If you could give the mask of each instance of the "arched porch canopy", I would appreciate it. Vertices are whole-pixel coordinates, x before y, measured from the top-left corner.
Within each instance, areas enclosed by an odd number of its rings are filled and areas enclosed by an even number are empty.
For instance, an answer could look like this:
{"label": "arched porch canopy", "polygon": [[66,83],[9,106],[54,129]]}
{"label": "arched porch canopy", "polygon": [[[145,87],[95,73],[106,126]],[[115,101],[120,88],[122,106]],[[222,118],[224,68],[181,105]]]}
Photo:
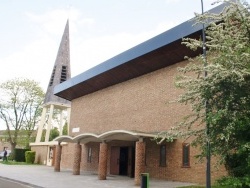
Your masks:
{"label": "arched porch canopy", "polygon": [[93,142],[109,142],[113,140],[130,141],[136,141],[142,138],[148,137],[149,138],[153,138],[158,134],[156,133],[145,133],[136,131],[118,130],[111,130],[113,131],[108,131],[98,135],[93,133],[86,133],[80,134],[74,137],[68,136],[62,135],[64,136],[60,136],[54,139],[54,141],[62,142],[81,143],[86,144],[84,143]]}
{"label": "arched porch canopy", "polygon": [[57,137],[52,141],[65,142],[73,142],[72,137],[71,136],[63,135],[58,137]]}

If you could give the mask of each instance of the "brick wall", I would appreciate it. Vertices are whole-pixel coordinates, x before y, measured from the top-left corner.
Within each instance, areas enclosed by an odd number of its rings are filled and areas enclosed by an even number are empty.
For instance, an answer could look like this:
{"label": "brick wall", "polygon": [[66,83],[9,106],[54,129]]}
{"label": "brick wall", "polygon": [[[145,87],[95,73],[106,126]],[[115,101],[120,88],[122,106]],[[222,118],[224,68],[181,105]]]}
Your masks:
{"label": "brick wall", "polygon": [[[91,132],[99,134],[108,131],[116,129],[133,130],[149,132],[155,132],[168,129],[170,127],[176,124],[180,118],[187,113],[189,107],[173,102],[173,101],[181,91],[175,88],[174,81],[177,67],[185,64],[184,63],[180,63],[142,76],[104,89],[79,98],[72,101],[71,114],[71,123],[70,135],[75,136],[80,133]],[[80,132],[78,133],[72,133],[71,130],[75,127],[80,127]]]}
{"label": "brick wall", "polygon": [[44,164],[44,160],[45,161],[47,160],[47,156],[48,146],[33,146],[32,145],[31,150],[36,152],[35,163],[42,164]]}
{"label": "brick wall", "polygon": [[[171,143],[166,143],[166,159],[167,163],[165,167],[160,167],[160,146],[153,141],[149,139],[145,139],[146,145],[146,153],[145,172],[149,173],[151,178],[158,179],[162,179],[174,181],[191,182],[197,183],[204,184],[206,175],[205,173],[206,169],[206,161],[200,162],[194,157],[198,154],[198,149],[191,147],[190,150],[190,167],[182,167],[182,146],[183,142],[180,140],[176,140]],[[99,143],[89,143],[87,144],[82,144],[81,167],[81,171],[90,172],[88,173],[97,174],[98,172],[98,166],[99,162],[98,158],[99,154]],[[72,169],[73,161],[73,155],[67,150],[71,150],[74,148],[74,144],[70,144],[68,145],[64,145],[62,150],[63,152],[61,166],[63,168]],[[107,174],[110,174],[110,155],[112,146],[135,146],[135,142],[113,141],[108,144],[108,165]],[[226,174],[225,168],[222,166],[215,166],[215,161],[213,158],[211,168],[212,166],[211,172],[212,171],[211,177],[213,181]],[[92,154],[91,161],[87,162],[88,147],[92,147]]]}
{"label": "brick wall", "polygon": [[61,164],[60,162],[61,168],[68,169],[73,169],[74,152],[74,147],[75,149],[74,145],[76,144],[69,143],[66,145],[62,145]]}
{"label": "brick wall", "polygon": [[[166,145],[166,167],[160,167],[160,145],[158,145],[154,142],[147,140],[146,143],[146,171],[150,173],[150,176],[155,178],[162,179],[170,180],[174,181],[191,182],[203,184],[205,183],[206,171],[206,161],[199,161],[195,157],[198,153],[198,149],[190,146],[190,167],[182,167],[182,155],[183,153],[182,148],[183,140],[176,140],[171,143],[162,143]],[[211,171],[212,171],[211,178],[214,182],[220,176],[226,175],[226,172],[224,166],[216,166],[215,160],[212,160]]]}
{"label": "brick wall", "polygon": [[8,142],[0,142],[0,151],[1,151],[5,150],[3,149],[7,147],[10,151],[11,147],[11,144]]}
{"label": "brick wall", "polygon": [[[75,136],[85,132],[99,134],[109,131],[118,129],[122,130],[139,131],[151,133],[166,130],[175,125],[180,121],[183,116],[187,115],[190,110],[189,106],[179,104],[174,101],[178,95],[182,92],[175,87],[174,82],[177,71],[177,67],[184,66],[186,62],[183,62],[164,68],[142,76],[101,90],[79,98],[72,101],[71,112],[70,135]],[[196,148],[190,148],[191,161],[190,168],[182,168],[182,141],[178,140],[172,143],[166,143],[167,152],[166,157],[167,163],[166,167],[159,167],[160,146],[154,142],[147,140],[146,145],[146,171],[150,173],[150,177],[169,180],[189,182],[205,183],[205,163],[201,164],[196,161],[193,157],[198,153]],[[82,146],[81,170],[90,171],[97,174],[98,166],[99,143],[89,143]],[[62,167],[72,168],[74,147],[70,144],[62,148]],[[117,146],[135,145],[135,142],[117,142],[113,141],[108,143],[108,174],[110,171],[110,154],[111,146],[119,145]],[[214,180],[218,177],[225,174],[225,169],[221,166],[218,172],[213,168],[212,180]],[[92,161],[87,163],[87,148],[92,146]],[[72,133],[72,128],[79,128],[81,132]]]}
{"label": "brick wall", "polygon": [[[98,143],[90,143],[86,144],[83,144],[82,148],[82,152],[81,169],[83,170],[97,174],[98,169],[99,157],[99,152],[100,144]],[[88,161],[88,149],[91,148],[91,159],[92,160]]]}

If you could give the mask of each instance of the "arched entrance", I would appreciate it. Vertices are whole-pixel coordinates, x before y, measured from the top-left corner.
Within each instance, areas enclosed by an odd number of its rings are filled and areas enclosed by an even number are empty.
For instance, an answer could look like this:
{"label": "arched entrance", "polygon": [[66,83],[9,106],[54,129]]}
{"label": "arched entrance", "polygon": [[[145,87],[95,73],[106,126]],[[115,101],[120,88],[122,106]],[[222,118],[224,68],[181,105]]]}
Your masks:
{"label": "arched entrance", "polygon": [[111,146],[110,161],[110,174],[115,175],[122,175],[132,177],[134,177],[135,159],[135,149],[134,147],[124,146]]}

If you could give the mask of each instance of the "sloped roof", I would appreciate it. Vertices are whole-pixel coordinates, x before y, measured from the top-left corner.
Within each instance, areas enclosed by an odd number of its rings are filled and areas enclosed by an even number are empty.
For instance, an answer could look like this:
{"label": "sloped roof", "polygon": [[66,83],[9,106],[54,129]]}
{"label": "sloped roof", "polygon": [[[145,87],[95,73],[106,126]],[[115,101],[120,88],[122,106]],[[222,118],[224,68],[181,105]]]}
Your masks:
{"label": "sloped roof", "polygon": [[[54,94],[70,101],[77,98],[94,92],[119,83],[132,79],[151,72],[171,65],[183,61],[185,56],[193,57],[203,52],[201,50],[193,51],[189,49],[184,45],[181,44],[183,38],[187,37],[196,38],[201,38],[202,32],[202,26],[201,24],[193,26],[194,20],[191,19],[175,27],[140,44],[98,65],[66,81],[56,86],[54,90]],[[220,13],[226,5],[222,4],[210,10],[209,12],[216,13]]]}

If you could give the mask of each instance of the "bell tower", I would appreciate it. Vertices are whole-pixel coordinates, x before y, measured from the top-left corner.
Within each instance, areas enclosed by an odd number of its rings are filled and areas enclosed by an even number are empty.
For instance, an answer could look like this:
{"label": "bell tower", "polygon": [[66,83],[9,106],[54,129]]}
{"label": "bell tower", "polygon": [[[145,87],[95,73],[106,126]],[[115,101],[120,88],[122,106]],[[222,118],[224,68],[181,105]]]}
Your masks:
{"label": "bell tower", "polygon": [[69,101],[54,95],[53,92],[55,86],[71,78],[70,61],[70,54],[69,31],[69,21],[67,20],[63,35],[60,44],[54,65],[48,85],[44,101],[42,114],[40,122],[37,133],[36,140],[35,142],[37,143],[41,142],[42,132],[45,127],[46,129],[45,142],[49,142],[49,138],[51,127],[52,129],[53,116],[55,112],[59,112],[60,116],[59,131],[60,135],[62,135],[63,123],[63,117],[65,110],[67,113],[67,122],[69,127],[70,108],[71,104],[71,102]]}

